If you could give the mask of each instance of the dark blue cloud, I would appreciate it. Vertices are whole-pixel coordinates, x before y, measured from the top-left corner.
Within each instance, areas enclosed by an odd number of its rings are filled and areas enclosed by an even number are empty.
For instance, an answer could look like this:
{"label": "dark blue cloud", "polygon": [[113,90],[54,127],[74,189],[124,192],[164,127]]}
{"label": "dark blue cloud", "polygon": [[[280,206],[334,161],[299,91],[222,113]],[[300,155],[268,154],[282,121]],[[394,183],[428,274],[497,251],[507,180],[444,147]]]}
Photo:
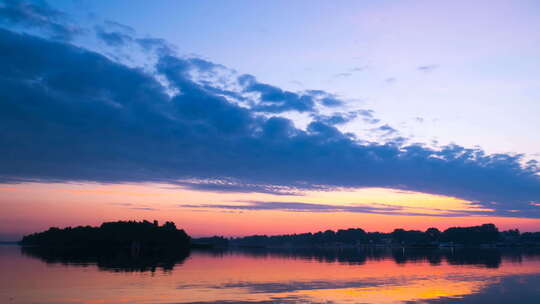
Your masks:
{"label": "dark blue cloud", "polygon": [[154,52],[159,55],[169,55],[174,53],[174,47],[164,39],[156,38],[136,38],[135,41],[144,51],[150,52]]}
{"label": "dark blue cloud", "polygon": [[400,133],[395,129],[387,124],[385,124],[383,125],[378,127],[371,130],[374,132],[380,133],[383,136],[392,136]]}
{"label": "dark blue cloud", "polygon": [[313,115],[314,119],[323,123],[330,125],[339,125],[347,123],[357,117],[354,113],[335,113],[331,115]]}
{"label": "dark blue cloud", "polygon": [[[539,208],[533,203],[540,201],[540,182],[537,165],[521,166],[521,155],[498,154],[489,155],[480,150],[453,145],[437,150],[417,145],[402,146],[402,142],[376,143],[362,143],[350,134],[345,134],[325,121],[312,121],[305,130],[297,129],[291,120],[278,117],[268,118],[260,112],[278,113],[289,110],[313,112],[326,92],[311,91],[301,95],[260,83],[250,76],[241,77],[242,90],[260,95],[260,100],[241,105],[231,101],[208,82],[203,84],[192,79],[193,72],[212,72],[217,65],[210,62],[161,54],[155,68],[155,75],[114,62],[99,54],[61,42],[53,42],[32,36],[0,30],[0,176],[4,182],[29,181],[60,182],[73,181],[120,182],[162,182],[195,186],[205,180],[218,181],[235,181],[222,186],[248,191],[295,188],[304,189],[342,187],[384,187],[453,196],[474,201],[478,206],[494,209],[493,214],[508,216],[540,217]],[[170,96],[169,88],[156,79],[163,79],[179,93]]]}
{"label": "dark blue cloud", "polygon": [[260,96],[260,102],[254,106],[254,110],[256,111],[272,113],[279,113],[287,111],[310,112],[314,111],[315,107],[315,102],[311,96],[307,95],[299,95],[295,93],[283,90],[277,87],[259,82],[251,75],[243,75],[238,78],[240,83],[244,88],[244,92],[249,93],[258,93]]}
{"label": "dark blue cloud", "polygon": [[252,105],[252,110],[257,112],[278,113],[289,111],[306,112],[317,112],[316,105],[320,104],[327,107],[334,107],[344,104],[335,95],[319,90],[310,90],[300,93],[290,92],[274,86],[258,82],[254,76],[245,74],[238,77],[238,82],[243,88],[243,93],[255,93],[259,95],[259,101]]}
{"label": "dark blue cloud", "polygon": [[380,120],[373,118],[373,111],[369,110],[354,110],[356,111],[344,112],[337,112],[330,115],[314,114],[311,115],[314,120],[321,122],[328,125],[340,125],[345,124],[357,118],[357,117],[361,117],[363,121],[371,124],[378,123]]}
{"label": "dark blue cloud", "polygon": [[109,29],[121,32],[127,34],[135,34],[135,29],[131,27],[124,24],[119,23],[115,21],[109,20],[105,20],[104,23]]}
{"label": "dark blue cloud", "polygon": [[344,104],[345,103],[336,96],[336,95],[328,93],[328,92],[320,90],[307,90],[305,93],[306,95],[311,96],[315,98],[323,105],[327,107],[335,107],[340,106]]}
{"label": "dark blue cloud", "polygon": [[44,1],[7,0],[5,0],[0,3],[0,25],[4,25],[36,29],[44,32],[50,34],[53,38],[63,40],[70,40],[76,35],[81,33],[82,29],[69,21],[66,15],[61,12],[56,10],[51,7]]}
{"label": "dark blue cloud", "polygon": [[101,26],[96,26],[95,29],[96,36],[105,43],[110,46],[115,47],[123,46],[127,44],[132,42],[132,36],[128,34],[118,31],[107,29]]}

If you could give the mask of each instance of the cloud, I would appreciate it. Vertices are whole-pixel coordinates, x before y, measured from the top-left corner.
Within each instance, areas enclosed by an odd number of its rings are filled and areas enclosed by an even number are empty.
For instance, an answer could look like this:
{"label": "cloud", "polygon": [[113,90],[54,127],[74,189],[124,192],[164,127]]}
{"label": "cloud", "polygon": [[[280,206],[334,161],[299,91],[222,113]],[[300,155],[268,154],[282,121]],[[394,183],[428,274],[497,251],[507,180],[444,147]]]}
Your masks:
{"label": "cloud", "polygon": [[[223,192],[264,193],[278,195],[301,195],[297,188],[277,185],[252,184],[228,178],[222,178],[220,179],[191,179],[174,181],[174,184],[187,187],[191,189],[204,191]],[[314,186],[313,189],[326,190],[329,189],[321,186],[320,186]]]}
{"label": "cloud", "polygon": [[368,66],[359,66],[361,67],[356,67],[349,70],[352,72],[360,72],[365,70],[368,69]]}
{"label": "cloud", "polygon": [[335,113],[331,115],[313,115],[314,119],[328,125],[340,125],[345,124],[351,121],[357,117],[357,116],[356,112],[351,112],[347,113]]}
{"label": "cloud", "polygon": [[417,69],[422,72],[428,73],[433,71],[438,68],[439,68],[439,65],[433,64],[432,65],[428,65],[418,66]]}
{"label": "cloud", "polygon": [[362,117],[363,121],[367,123],[374,124],[376,124],[380,122],[381,121],[373,116],[374,112],[373,110],[368,110],[362,109],[360,110],[356,110],[357,115]]}
{"label": "cloud", "polygon": [[334,78],[347,78],[353,75],[353,73],[360,72],[365,70],[369,67],[367,66],[361,66],[359,67],[355,67],[350,69],[346,72],[344,72],[338,73],[333,75]]}
{"label": "cloud", "polygon": [[181,208],[202,209],[219,209],[238,210],[261,211],[267,210],[291,212],[318,212],[316,213],[335,212],[366,213],[376,214],[393,215],[422,216],[459,217],[471,215],[485,215],[487,212],[474,210],[460,211],[456,211],[433,208],[414,208],[431,212],[422,212],[410,211],[406,208],[402,206],[374,203],[367,205],[346,205],[342,204],[338,205],[298,202],[279,202],[257,201],[248,201],[243,204],[181,204],[176,206]]}
{"label": "cloud", "polygon": [[155,211],[159,210],[159,209],[147,207],[134,207],[129,209],[136,210],[151,211]]}
{"label": "cloud", "polygon": [[130,35],[123,33],[119,31],[114,31],[108,30],[101,26],[96,26],[95,28],[96,36],[105,43],[109,46],[116,47],[123,46],[131,42],[132,42],[132,37]]}
{"label": "cloud", "polygon": [[110,203],[110,205],[117,206],[125,207],[132,210],[137,210],[152,211],[156,211],[160,209],[142,206],[138,206],[131,203]]}
{"label": "cloud", "polygon": [[348,112],[337,112],[330,115],[312,114],[311,117],[316,121],[321,122],[328,125],[340,125],[345,124],[357,118],[357,117],[361,117],[364,122],[372,124],[375,124],[379,122],[379,120],[373,117],[373,111],[371,110],[359,109],[361,110],[357,110]]}
{"label": "cloud", "polygon": [[130,203],[110,203],[110,205],[121,206],[131,206],[134,204]]}
{"label": "cloud", "polygon": [[291,303],[310,304],[329,304],[329,301],[320,302],[316,302],[312,299],[308,297],[304,296],[289,295],[289,296],[280,297],[278,296],[271,296],[264,300],[230,300],[226,299],[206,301],[192,302],[185,302],[165,303],[168,304],[269,304],[282,303],[287,304]]}
{"label": "cloud", "polygon": [[175,53],[175,47],[163,39],[157,38],[136,38],[135,41],[144,51],[149,52],[154,52],[161,56],[166,55],[170,55]]}
{"label": "cloud", "polygon": [[361,213],[374,212],[389,212],[403,209],[399,207],[389,206],[376,207],[370,206],[348,206],[344,205],[340,206],[333,205],[297,202],[274,202],[252,201],[246,204],[240,205],[214,204],[200,204],[196,205],[186,204],[178,205],[178,207],[185,208],[223,209],[244,210],[274,210],[298,212],[357,212]]}
{"label": "cloud", "polygon": [[65,14],[50,7],[46,2],[42,1],[7,0],[0,3],[0,24],[17,27],[34,29],[51,34],[53,39],[70,40],[75,36],[82,33],[82,29],[69,21]]}
{"label": "cloud", "polygon": [[385,124],[376,128],[370,129],[374,132],[380,133],[381,135],[386,137],[389,136],[395,135],[399,133],[397,130],[387,124]]}
{"label": "cloud", "polygon": [[327,107],[334,107],[344,104],[335,95],[319,90],[309,90],[302,93],[298,93],[287,91],[271,85],[258,82],[253,75],[244,74],[238,77],[238,82],[242,88],[242,93],[254,93],[258,95],[256,102],[252,104],[252,111],[271,113],[279,113],[288,111],[307,112],[316,112],[316,105],[320,104]]}
{"label": "cloud", "polygon": [[[342,132],[326,121],[313,121],[304,129],[298,129],[291,120],[276,115],[285,111],[316,113],[319,107],[340,104],[340,100],[326,92],[314,90],[296,93],[258,82],[253,76],[243,75],[229,81],[238,85],[237,91],[221,86],[224,81],[199,81],[202,76],[220,79],[220,65],[194,58],[182,58],[169,54],[159,54],[153,74],[115,62],[100,54],[63,42],[58,42],[0,29],[0,141],[0,179],[4,182],[38,181],[45,182],[88,181],[117,183],[122,182],[159,182],[207,187],[201,180],[233,181],[234,191],[257,191],[274,188],[309,189],[340,187],[382,187],[453,196],[472,201],[477,205],[495,210],[494,215],[540,218],[540,209],[528,202],[540,200],[540,180],[537,166],[521,166],[522,154],[486,154],[483,150],[451,145],[435,149],[393,141],[378,143],[362,141],[354,135]],[[170,94],[171,87],[177,93]]]}
{"label": "cloud", "polygon": [[300,81],[296,80],[292,80],[288,82],[291,82],[289,83],[296,85],[296,86],[300,86],[301,87],[305,85]]}
{"label": "cloud", "polygon": [[132,35],[136,33],[135,29],[129,26],[119,23],[115,21],[109,20],[105,20],[105,22],[104,22],[107,27],[114,30],[119,31],[123,33],[130,34]]}
{"label": "cloud", "polygon": [[343,73],[338,73],[334,75],[334,78],[344,78],[352,76],[352,73],[346,72],[341,72]]}
{"label": "cloud", "polygon": [[335,107],[340,106],[344,104],[344,102],[338,98],[335,94],[333,94],[320,90],[309,90],[305,92],[305,93],[313,97],[321,104],[327,107]]}

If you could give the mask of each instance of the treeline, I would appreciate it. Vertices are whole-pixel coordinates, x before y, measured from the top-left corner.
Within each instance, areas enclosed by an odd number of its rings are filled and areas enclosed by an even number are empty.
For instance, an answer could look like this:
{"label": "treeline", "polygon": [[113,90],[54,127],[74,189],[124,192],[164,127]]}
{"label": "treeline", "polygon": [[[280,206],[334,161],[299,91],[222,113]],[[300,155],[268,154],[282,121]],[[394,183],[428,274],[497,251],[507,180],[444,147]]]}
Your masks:
{"label": "treeline", "polygon": [[454,227],[441,231],[436,228],[430,228],[425,231],[415,230],[395,229],[392,233],[367,232],[360,228],[342,229],[336,231],[328,230],[315,233],[308,233],[270,236],[264,235],[258,235],[236,238],[212,237],[195,239],[194,243],[200,246],[224,247],[228,246],[249,247],[315,247],[373,245],[396,245],[424,247],[432,247],[462,245],[467,246],[488,245],[515,246],[540,244],[540,233],[520,233],[517,229],[500,232],[494,224],[484,224],[479,226],[465,227]]}
{"label": "treeline", "polygon": [[130,248],[136,251],[151,249],[200,247],[305,247],[340,247],[368,245],[411,246],[422,247],[496,245],[501,246],[540,246],[540,232],[530,233],[520,233],[517,229],[500,232],[494,224],[484,224],[479,226],[465,227],[454,227],[441,231],[436,228],[430,228],[425,231],[415,230],[395,229],[392,233],[367,232],[360,228],[341,229],[336,231],[329,230],[312,233],[293,234],[272,236],[262,235],[257,235],[235,238],[227,238],[218,236],[206,238],[191,239],[182,229],[178,229],[173,222],[167,222],[160,226],[157,221],[151,222],[145,220],[140,222],[136,221],[127,221],[107,222],[97,227],[87,226],[69,227],[61,229],[53,227],[43,232],[31,234],[23,237],[19,244],[29,246],[83,248]]}
{"label": "treeline", "polygon": [[191,238],[181,229],[177,229],[176,225],[172,222],[167,222],[160,226],[157,221],[151,222],[145,220],[140,222],[136,221],[128,221],[106,222],[97,227],[88,226],[68,227],[63,229],[52,227],[45,231],[24,236],[20,242],[21,245],[32,246],[62,247],[77,248],[130,248],[137,251],[148,249],[171,248],[189,248]]}

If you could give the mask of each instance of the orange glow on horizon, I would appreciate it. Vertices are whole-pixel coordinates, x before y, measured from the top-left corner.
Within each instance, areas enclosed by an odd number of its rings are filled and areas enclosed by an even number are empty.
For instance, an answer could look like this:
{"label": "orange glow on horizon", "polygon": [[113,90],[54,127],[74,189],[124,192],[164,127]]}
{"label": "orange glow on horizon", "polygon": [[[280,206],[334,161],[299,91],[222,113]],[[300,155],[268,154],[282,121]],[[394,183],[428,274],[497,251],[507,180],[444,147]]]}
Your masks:
{"label": "orange glow on horizon", "polygon": [[[237,236],[256,234],[278,234],[312,232],[324,230],[357,227],[370,231],[390,232],[394,228],[416,229],[423,230],[432,227],[443,229],[453,226],[467,226],[493,222],[501,229],[518,228],[523,231],[540,231],[540,219],[534,219],[473,215],[457,217],[443,217],[441,213],[468,211],[489,211],[476,207],[467,201],[456,198],[415,192],[381,188],[343,189],[336,191],[307,191],[298,195],[276,195],[264,193],[226,193],[197,191],[164,184],[128,184],[62,183],[55,184],[27,183],[10,185],[0,188],[0,237],[25,234],[46,229],[51,226],[99,225],[103,221],[128,220],[146,220],[173,221],[194,237],[214,235]],[[292,202],[341,206],[360,206],[399,207],[397,214],[386,214],[351,212],[299,212],[283,210],[249,210],[205,208],[185,208],[178,205],[212,205],[216,204],[235,205],[246,205],[251,201]],[[406,213],[421,213],[427,215],[411,216]]]}

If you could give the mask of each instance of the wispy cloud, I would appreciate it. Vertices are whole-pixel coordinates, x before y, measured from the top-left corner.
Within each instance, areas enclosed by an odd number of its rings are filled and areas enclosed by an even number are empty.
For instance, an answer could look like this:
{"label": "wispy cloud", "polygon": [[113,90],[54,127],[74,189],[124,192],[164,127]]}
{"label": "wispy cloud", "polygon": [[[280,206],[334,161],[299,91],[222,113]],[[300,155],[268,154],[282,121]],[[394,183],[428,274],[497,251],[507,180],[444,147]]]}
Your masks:
{"label": "wispy cloud", "polygon": [[427,73],[431,72],[439,68],[439,65],[433,64],[431,65],[426,65],[418,66],[417,69],[422,72]]}
{"label": "wispy cloud", "polygon": [[158,211],[159,209],[147,207],[134,207],[129,209],[136,210],[151,211]]}
{"label": "wispy cloud", "polygon": [[340,73],[334,74],[334,78],[341,78],[348,77],[352,76],[352,73],[347,72],[344,72]]}
{"label": "wispy cloud", "polygon": [[324,204],[300,202],[281,202],[259,201],[245,201],[240,204],[180,204],[176,206],[180,208],[201,209],[249,210],[250,211],[268,211],[301,212],[312,212],[316,213],[339,212],[362,213],[393,215],[423,216],[458,217],[472,215],[484,215],[490,213],[485,211],[478,211],[473,209],[469,210],[458,210],[460,211],[433,208],[417,207],[413,208],[396,205],[373,203],[368,205],[348,204]]}
{"label": "wispy cloud", "polygon": [[355,67],[349,70],[352,72],[359,72],[364,71],[369,68],[367,67],[369,66],[362,66],[358,67]]}
{"label": "wispy cloud", "polygon": [[115,206],[125,207],[128,209],[134,210],[153,211],[157,211],[160,209],[149,207],[146,205],[139,205],[131,203],[110,203],[110,205]]}

